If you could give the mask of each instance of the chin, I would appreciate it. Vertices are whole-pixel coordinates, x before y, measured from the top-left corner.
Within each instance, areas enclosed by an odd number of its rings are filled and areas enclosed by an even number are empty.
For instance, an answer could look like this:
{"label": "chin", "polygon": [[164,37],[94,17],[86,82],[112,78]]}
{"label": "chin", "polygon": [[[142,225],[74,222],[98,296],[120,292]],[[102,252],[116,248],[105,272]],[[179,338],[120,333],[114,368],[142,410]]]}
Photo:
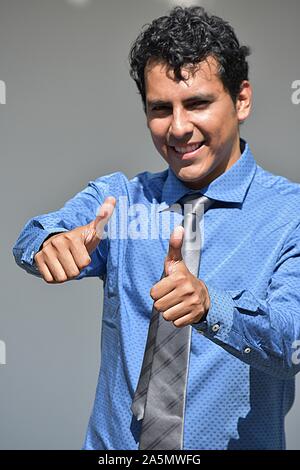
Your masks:
{"label": "chin", "polygon": [[205,182],[207,178],[207,173],[205,172],[201,172],[195,173],[195,168],[193,172],[192,167],[189,171],[186,167],[185,169],[181,169],[177,172],[175,172],[176,176],[184,183],[192,189],[200,189],[206,185]]}
{"label": "chin", "polygon": [[176,172],[177,177],[183,181],[185,182],[189,182],[191,183],[200,181],[207,176],[206,172],[196,172],[194,167],[191,165],[190,167],[182,168],[178,169],[180,170]]}

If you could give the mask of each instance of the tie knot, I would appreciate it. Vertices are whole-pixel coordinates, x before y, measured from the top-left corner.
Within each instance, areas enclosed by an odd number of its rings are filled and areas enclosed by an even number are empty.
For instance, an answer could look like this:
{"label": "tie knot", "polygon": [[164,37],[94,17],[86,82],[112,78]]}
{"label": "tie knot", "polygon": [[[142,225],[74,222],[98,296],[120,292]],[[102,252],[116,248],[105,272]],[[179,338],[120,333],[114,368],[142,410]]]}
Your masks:
{"label": "tie knot", "polygon": [[180,199],[179,202],[182,208],[184,213],[190,213],[198,215],[200,215],[203,213],[212,205],[214,201],[203,195],[198,193],[199,194],[188,194]]}

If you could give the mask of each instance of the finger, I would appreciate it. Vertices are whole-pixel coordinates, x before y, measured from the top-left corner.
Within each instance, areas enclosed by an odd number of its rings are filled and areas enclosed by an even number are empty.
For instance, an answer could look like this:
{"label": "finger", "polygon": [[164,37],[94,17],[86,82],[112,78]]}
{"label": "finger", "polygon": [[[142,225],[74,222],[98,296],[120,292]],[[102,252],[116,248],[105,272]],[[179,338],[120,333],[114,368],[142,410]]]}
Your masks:
{"label": "finger", "polygon": [[178,304],[178,302],[182,302],[180,298],[178,298],[177,289],[176,291],[175,289],[170,292],[157,300],[154,304],[156,310],[161,311],[165,311],[170,308]]}
{"label": "finger", "polygon": [[44,262],[41,263],[36,261],[36,264],[40,273],[46,282],[50,282],[49,283],[54,281],[53,277],[47,266]]}
{"label": "finger", "polygon": [[80,271],[74,260],[72,253],[68,250],[64,250],[62,253],[62,251],[57,254],[57,258],[61,265],[68,278],[73,278],[79,275]]}
{"label": "finger", "polygon": [[[174,326],[181,328],[192,324],[195,323],[194,315],[192,313],[188,313],[174,321],[173,322]],[[197,321],[196,323],[198,323]]]}
{"label": "finger", "polygon": [[183,242],[184,232],[184,228],[181,226],[177,226],[172,233],[169,242],[169,248],[167,256],[165,262],[165,271],[167,275],[171,274],[172,270],[174,264],[183,260],[182,253],[181,251]]}
{"label": "finger", "polygon": [[183,302],[181,302],[176,305],[170,308],[163,312],[163,316],[166,320],[170,321],[174,321],[180,318],[185,315],[189,314],[191,310],[191,309],[190,305],[187,305]]}
{"label": "finger", "polygon": [[67,280],[67,276],[61,264],[57,258],[51,257],[51,258],[44,254],[45,263],[52,276],[55,281],[60,282],[64,282]]}
{"label": "finger", "polygon": [[94,227],[96,231],[96,235],[100,240],[103,236],[104,226],[107,224],[113,213],[116,205],[116,199],[112,196],[110,196],[106,198],[104,202],[101,206],[97,214],[97,216],[94,222]]}
{"label": "finger", "polygon": [[174,282],[173,278],[169,277],[165,277],[162,279],[151,288],[150,293],[151,296],[153,300],[156,300],[161,298],[167,294],[174,290]]}
{"label": "finger", "polygon": [[80,239],[79,240],[75,239],[71,245],[70,248],[71,253],[73,257],[74,261],[78,268],[80,270],[89,265],[91,261],[91,257],[89,255],[87,248],[82,243]]}

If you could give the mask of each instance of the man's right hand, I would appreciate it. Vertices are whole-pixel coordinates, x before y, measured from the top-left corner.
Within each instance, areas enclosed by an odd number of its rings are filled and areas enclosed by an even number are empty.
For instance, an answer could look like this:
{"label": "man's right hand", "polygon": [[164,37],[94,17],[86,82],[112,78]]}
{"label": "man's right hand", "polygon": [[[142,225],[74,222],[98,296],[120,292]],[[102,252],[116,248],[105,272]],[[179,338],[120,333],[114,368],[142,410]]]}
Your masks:
{"label": "man's right hand", "polygon": [[104,227],[112,215],[116,204],[115,198],[111,196],[106,198],[99,210],[97,217],[87,225],[81,226],[67,232],[58,233],[51,236],[44,242],[39,252],[34,256],[34,260],[39,271],[45,281],[52,284],[64,282],[73,279],[78,276],[81,270],[90,264],[91,260],[90,255],[96,248],[100,242],[103,234]]}

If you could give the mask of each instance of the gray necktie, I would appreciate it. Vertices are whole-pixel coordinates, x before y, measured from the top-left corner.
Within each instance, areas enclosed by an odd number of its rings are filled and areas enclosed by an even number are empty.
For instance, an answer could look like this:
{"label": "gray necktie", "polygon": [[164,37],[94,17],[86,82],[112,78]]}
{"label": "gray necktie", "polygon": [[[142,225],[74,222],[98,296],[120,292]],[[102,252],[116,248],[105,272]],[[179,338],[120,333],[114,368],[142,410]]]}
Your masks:
{"label": "gray necktie", "polygon": [[[170,321],[166,321],[160,313],[153,307],[141,372],[131,408],[138,421],[143,419],[141,430],[139,448],[141,450],[171,450],[183,448],[183,436],[184,414],[190,345],[192,329],[191,325],[179,328]],[[194,195],[188,195],[180,201],[184,208],[184,216],[183,220],[184,234],[182,253],[185,264],[192,274],[198,277],[200,258],[201,238],[200,219],[206,209],[211,205],[213,201],[204,196]]]}

